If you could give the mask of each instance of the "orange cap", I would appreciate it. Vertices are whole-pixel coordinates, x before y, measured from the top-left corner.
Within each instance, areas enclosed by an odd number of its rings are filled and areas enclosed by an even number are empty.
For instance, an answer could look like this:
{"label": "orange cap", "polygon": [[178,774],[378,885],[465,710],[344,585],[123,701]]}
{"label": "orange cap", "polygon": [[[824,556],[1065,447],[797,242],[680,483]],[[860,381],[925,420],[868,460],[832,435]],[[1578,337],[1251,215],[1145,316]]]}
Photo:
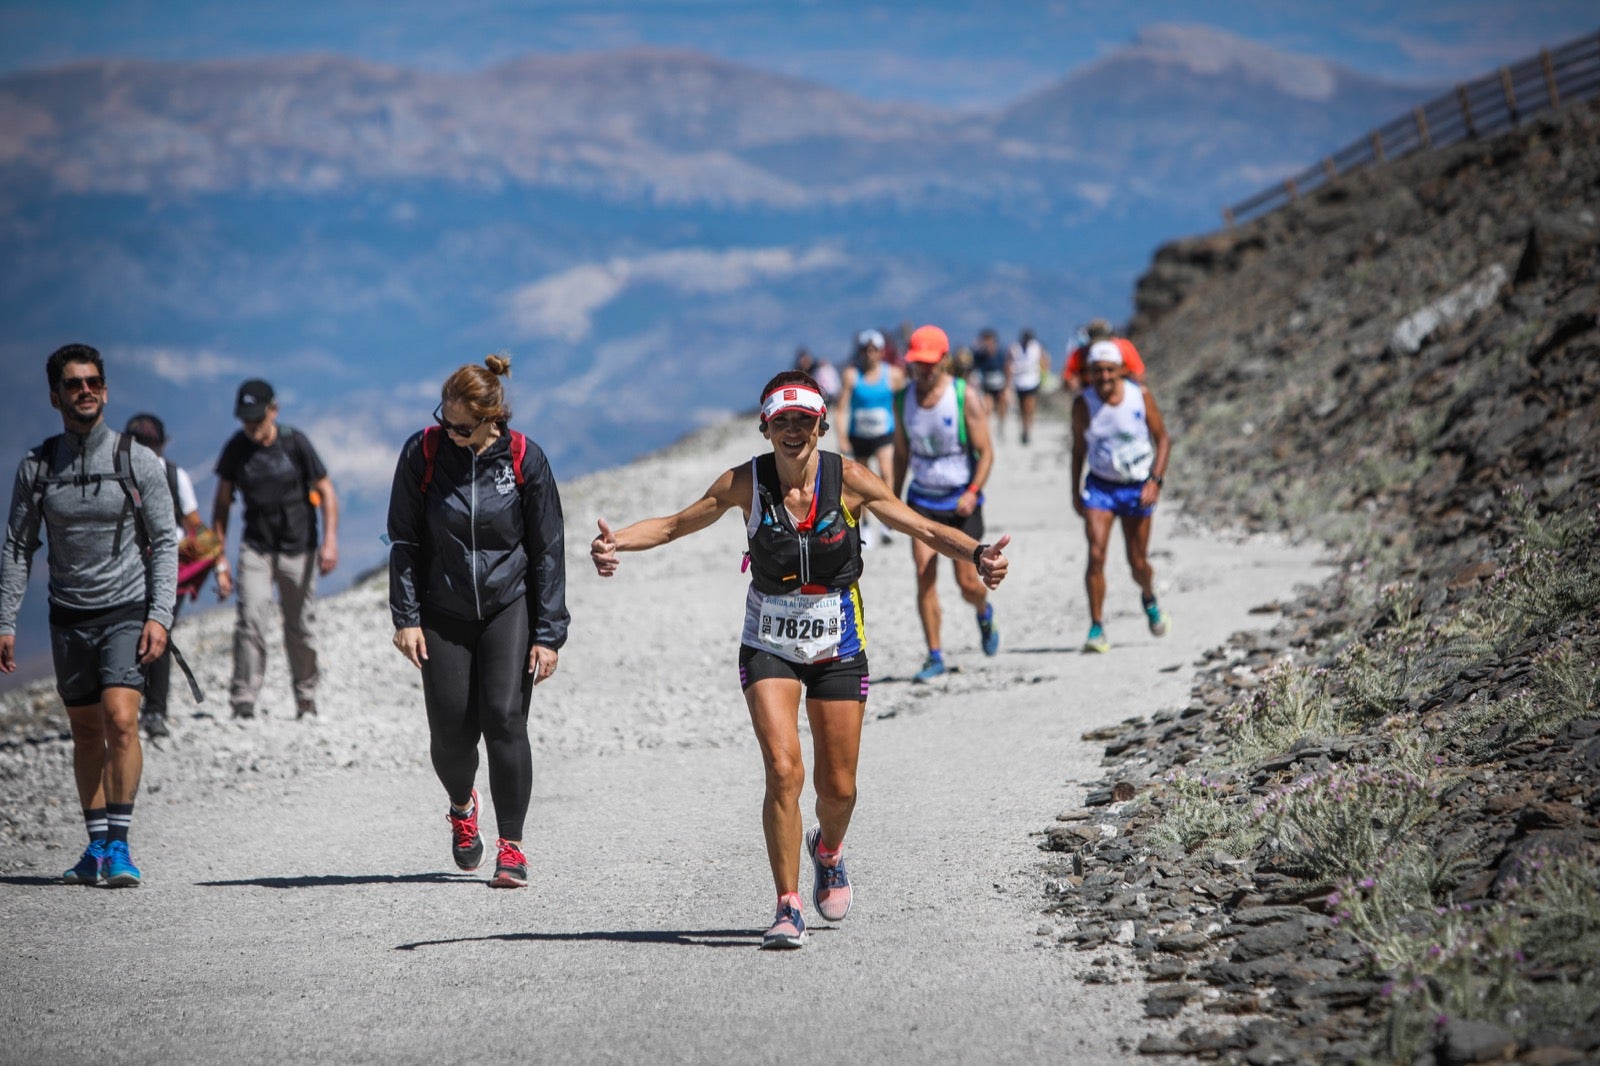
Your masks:
{"label": "orange cap", "polygon": [[917,363],[939,363],[949,351],[949,342],[945,331],[934,325],[924,325],[913,332],[909,339],[905,361]]}

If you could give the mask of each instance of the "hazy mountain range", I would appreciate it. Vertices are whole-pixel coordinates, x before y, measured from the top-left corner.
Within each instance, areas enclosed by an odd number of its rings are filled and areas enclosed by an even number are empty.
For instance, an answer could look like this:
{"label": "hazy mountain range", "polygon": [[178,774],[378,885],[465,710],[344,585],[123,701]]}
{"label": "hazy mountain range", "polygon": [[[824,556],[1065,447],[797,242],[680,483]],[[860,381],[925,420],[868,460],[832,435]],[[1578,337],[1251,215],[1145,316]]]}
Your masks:
{"label": "hazy mountain range", "polygon": [[755,390],[803,344],[838,359],[857,328],[934,320],[960,342],[991,323],[1007,334],[1032,325],[1053,348],[1089,316],[1126,317],[1134,279],[1159,241],[1216,225],[1219,207],[1343,144],[1437,91],[1384,83],[1205,28],[1165,26],[1009,105],[984,114],[869,102],[823,86],[688,52],[641,50],[585,55],[531,55],[472,74],[427,73],[328,55],[189,63],[87,61],[0,78],[0,305],[8,326],[0,343],[0,460],[60,427],[43,394],[42,357],[67,338],[98,344],[112,360],[112,420],[151,407],[173,424],[173,454],[202,480],[230,429],[232,387],[258,372],[281,386],[285,419],[309,431],[343,487],[351,512],[346,557],[358,565],[383,557],[376,535],[397,444],[428,417],[444,373],[493,349],[513,353],[518,420],[546,446],[560,475],[592,470],[664,444],[695,423],[753,404]]}

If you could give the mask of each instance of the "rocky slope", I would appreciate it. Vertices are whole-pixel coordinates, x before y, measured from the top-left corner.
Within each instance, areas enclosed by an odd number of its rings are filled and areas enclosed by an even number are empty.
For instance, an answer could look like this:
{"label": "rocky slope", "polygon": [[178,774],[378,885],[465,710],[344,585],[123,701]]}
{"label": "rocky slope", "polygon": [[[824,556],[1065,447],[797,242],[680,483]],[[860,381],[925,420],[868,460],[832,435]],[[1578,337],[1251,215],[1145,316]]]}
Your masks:
{"label": "rocky slope", "polygon": [[[1166,245],[1139,286],[1133,330],[1177,439],[1172,479],[1185,487],[1188,512],[1220,524],[1317,534],[1346,558],[1339,576],[1285,608],[1274,632],[1215,649],[1189,704],[1105,733],[1108,777],[1086,811],[1064,813],[1047,846],[1062,853],[1054,907],[1079,923],[1064,942],[1082,949],[1129,943],[1152,985],[1148,1013],[1195,1019],[1179,1038],[1150,1037],[1142,1050],[1249,1061],[1580,1062],[1600,1056],[1600,827],[1600,565],[1595,534],[1600,505],[1600,219],[1600,108],[1586,104],[1501,136],[1350,175],[1315,196],[1241,228]],[[1117,956],[1102,953],[1089,979],[1118,980]]]}

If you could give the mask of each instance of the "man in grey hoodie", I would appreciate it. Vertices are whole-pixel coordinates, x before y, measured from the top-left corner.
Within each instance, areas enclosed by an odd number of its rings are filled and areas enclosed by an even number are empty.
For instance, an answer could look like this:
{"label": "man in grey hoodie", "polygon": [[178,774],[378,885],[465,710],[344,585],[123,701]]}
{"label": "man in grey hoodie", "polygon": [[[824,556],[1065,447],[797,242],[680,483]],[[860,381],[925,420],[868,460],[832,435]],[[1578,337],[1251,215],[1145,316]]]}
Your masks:
{"label": "man in grey hoodie", "polygon": [[166,648],[176,594],[177,542],[173,505],[161,460],[146,447],[110,430],[103,421],[107,395],[103,358],[93,347],[72,343],[53,352],[46,365],[51,405],[60,411],[65,431],[32,450],[18,466],[0,569],[0,673],[16,670],[16,622],[43,527],[47,530],[51,641],[58,691],[70,720],[74,745],[74,771],[90,842],[77,864],[62,876],[67,883],[133,886],[142,878],[128,851],[128,830],[142,769],[138,721],[143,678],[140,667],[159,658]]}

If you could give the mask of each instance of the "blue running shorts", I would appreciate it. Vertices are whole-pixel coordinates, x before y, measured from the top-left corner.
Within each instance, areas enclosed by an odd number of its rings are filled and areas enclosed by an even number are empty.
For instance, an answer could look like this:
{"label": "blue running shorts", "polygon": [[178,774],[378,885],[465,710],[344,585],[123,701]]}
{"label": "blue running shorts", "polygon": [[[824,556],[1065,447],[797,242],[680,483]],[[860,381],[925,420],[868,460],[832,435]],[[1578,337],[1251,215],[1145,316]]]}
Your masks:
{"label": "blue running shorts", "polygon": [[1146,517],[1154,512],[1154,504],[1147,507],[1141,505],[1141,493],[1144,482],[1121,483],[1104,480],[1091,473],[1087,477],[1082,497],[1085,507],[1092,510],[1108,511],[1120,517]]}

